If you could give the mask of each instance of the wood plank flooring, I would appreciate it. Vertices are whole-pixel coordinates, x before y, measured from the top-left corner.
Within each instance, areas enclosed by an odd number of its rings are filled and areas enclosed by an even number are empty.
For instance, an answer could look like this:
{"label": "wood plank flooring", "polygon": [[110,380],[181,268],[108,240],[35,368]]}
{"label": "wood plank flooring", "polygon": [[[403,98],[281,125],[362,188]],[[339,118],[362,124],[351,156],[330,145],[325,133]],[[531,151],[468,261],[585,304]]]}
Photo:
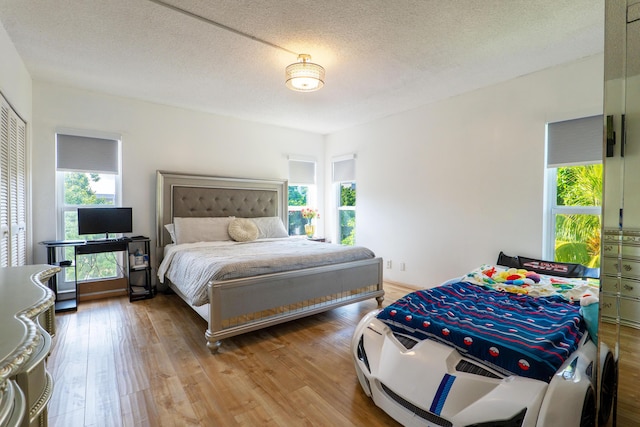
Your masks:
{"label": "wood plank flooring", "polygon": [[[353,304],[329,312],[225,340],[219,354],[211,355],[205,344],[206,323],[177,296],[160,294],[156,298],[132,303],[121,297],[80,303],[77,313],[57,314],[57,333],[48,368],[54,379],[54,392],[49,407],[49,422],[52,427],[101,426],[350,426],[398,426],[364,394],[358,383],[349,349],[351,336],[359,318],[377,306],[374,300]],[[398,285],[386,284],[385,306],[411,290]]]}
{"label": "wood plank flooring", "polygon": [[[364,394],[357,381],[349,348],[354,328],[362,316],[377,306],[374,300],[353,304],[329,312],[225,340],[219,354],[211,355],[205,345],[204,332],[207,324],[177,296],[160,294],[156,298],[130,303],[126,297],[82,302],[77,313],[57,314],[57,334],[48,367],[54,379],[54,392],[49,407],[49,422],[52,427],[100,426],[398,426]],[[640,350],[639,330],[623,327],[621,334],[635,336],[635,344],[623,346],[621,362],[625,375],[621,376],[618,406],[618,426],[639,426],[638,354]],[[386,305],[413,290],[399,285],[385,283]]]}
{"label": "wood plank flooring", "polygon": [[[619,366],[618,391],[618,395],[616,419],[617,426],[628,427],[640,425],[640,379],[640,330],[627,326],[620,326]],[[599,332],[599,338],[608,344],[613,348],[611,343],[615,343],[615,326],[604,322]],[[607,425],[608,426],[613,426],[613,416]]]}

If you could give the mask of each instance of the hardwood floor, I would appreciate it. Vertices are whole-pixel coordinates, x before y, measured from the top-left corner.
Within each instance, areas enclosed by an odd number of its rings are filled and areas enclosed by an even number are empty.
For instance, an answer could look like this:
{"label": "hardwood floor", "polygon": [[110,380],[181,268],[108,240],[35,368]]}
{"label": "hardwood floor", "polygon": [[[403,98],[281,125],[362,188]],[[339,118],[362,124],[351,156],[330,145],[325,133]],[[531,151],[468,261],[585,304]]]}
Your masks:
{"label": "hardwood floor", "polygon": [[[640,330],[638,329],[626,326],[620,326],[619,367],[618,390],[618,397],[616,419],[617,426],[627,427],[628,426],[640,426],[640,391],[638,387],[640,383],[640,360],[638,356],[640,353]],[[611,343],[615,342],[615,326],[607,323],[603,323],[599,333],[600,338],[612,347]],[[607,425],[608,426],[613,426],[613,417]]]}
{"label": "hardwood floor", "polygon": [[[389,426],[398,425],[364,395],[358,383],[349,349],[351,337],[356,324],[363,315],[377,306],[374,300],[353,304],[318,315],[225,340],[219,354],[211,355],[205,345],[204,332],[207,324],[175,295],[159,294],[157,298],[130,303],[127,298],[114,298],[80,303],[77,313],[57,314],[57,335],[48,366],[54,380],[54,392],[49,407],[50,426],[258,426],[348,425]],[[412,289],[385,283],[385,304],[389,304]]]}
{"label": "hardwood floor", "polygon": [[[318,315],[225,340],[219,354],[211,355],[205,345],[204,332],[207,324],[177,296],[160,294],[154,299],[130,303],[126,297],[82,302],[77,313],[57,314],[57,334],[48,366],[54,380],[54,392],[49,407],[49,422],[52,427],[101,426],[330,426],[398,426],[364,394],[357,380],[349,350],[351,336],[359,318],[376,307],[375,299],[354,304]],[[636,338],[634,347],[623,346],[621,364],[631,364],[629,374],[621,376],[618,406],[618,426],[638,426],[638,373],[639,331],[624,327],[621,334],[633,333]],[[413,289],[385,282],[385,306]]]}

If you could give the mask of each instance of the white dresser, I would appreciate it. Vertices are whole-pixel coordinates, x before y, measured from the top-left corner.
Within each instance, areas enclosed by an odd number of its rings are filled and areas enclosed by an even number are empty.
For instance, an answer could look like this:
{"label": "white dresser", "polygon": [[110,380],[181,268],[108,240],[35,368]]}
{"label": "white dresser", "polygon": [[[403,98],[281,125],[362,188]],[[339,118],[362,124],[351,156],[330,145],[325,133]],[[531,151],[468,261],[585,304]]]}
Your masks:
{"label": "white dresser", "polygon": [[600,304],[603,321],[614,321],[619,318],[621,324],[634,327],[640,328],[640,230],[627,230],[605,229],[603,235],[601,270],[601,282],[602,294]]}
{"label": "white dresser", "polygon": [[0,426],[47,426],[47,406],[52,393],[52,379],[46,369],[46,360],[51,350],[52,338],[55,332],[54,305],[54,294],[46,285],[47,280],[61,269],[48,265],[32,265],[28,266],[0,268]]}

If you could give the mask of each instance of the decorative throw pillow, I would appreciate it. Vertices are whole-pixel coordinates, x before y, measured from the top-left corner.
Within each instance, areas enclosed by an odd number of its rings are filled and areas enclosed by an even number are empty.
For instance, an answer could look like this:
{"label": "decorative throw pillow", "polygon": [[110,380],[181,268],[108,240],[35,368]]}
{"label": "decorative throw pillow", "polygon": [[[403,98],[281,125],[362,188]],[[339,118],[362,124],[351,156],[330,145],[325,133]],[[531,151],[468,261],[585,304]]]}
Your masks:
{"label": "decorative throw pillow", "polygon": [[231,240],[228,231],[228,226],[234,217],[174,217],[174,225],[177,244],[200,242],[223,241]]}
{"label": "decorative throw pillow", "polygon": [[255,240],[259,236],[259,231],[257,226],[252,220],[244,218],[236,218],[229,223],[228,232],[232,239],[239,242],[243,242]]}
{"label": "decorative throw pillow", "polygon": [[166,230],[167,230],[170,235],[173,244],[177,242],[175,231],[175,227],[173,223],[172,223],[164,225]]}
{"label": "decorative throw pillow", "polygon": [[258,238],[278,238],[289,237],[288,233],[282,222],[282,220],[278,217],[259,217],[250,219],[257,225],[259,232]]}

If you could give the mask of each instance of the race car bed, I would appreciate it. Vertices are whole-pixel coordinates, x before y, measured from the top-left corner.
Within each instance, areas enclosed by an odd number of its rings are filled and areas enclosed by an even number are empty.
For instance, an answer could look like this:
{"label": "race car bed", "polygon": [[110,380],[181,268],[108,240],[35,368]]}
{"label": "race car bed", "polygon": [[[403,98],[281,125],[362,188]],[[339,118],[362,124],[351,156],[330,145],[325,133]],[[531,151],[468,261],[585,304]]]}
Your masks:
{"label": "race car bed", "polygon": [[[597,320],[598,284],[591,281],[540,274],[530,270],[485,265],[462,277],[434,288],[412,292],[382,310],[375,310],[364,317],[357,327],[352,340],[352,352],[358,377],[363,390],[379,406],[403,425],[432,426],[588,426],[596,423],[596,379],[594,363],[598,359],[595,338],[589,335],[585,318]],[[609,352],[601,356],[606,370],[611,373],[613,358]]]}

